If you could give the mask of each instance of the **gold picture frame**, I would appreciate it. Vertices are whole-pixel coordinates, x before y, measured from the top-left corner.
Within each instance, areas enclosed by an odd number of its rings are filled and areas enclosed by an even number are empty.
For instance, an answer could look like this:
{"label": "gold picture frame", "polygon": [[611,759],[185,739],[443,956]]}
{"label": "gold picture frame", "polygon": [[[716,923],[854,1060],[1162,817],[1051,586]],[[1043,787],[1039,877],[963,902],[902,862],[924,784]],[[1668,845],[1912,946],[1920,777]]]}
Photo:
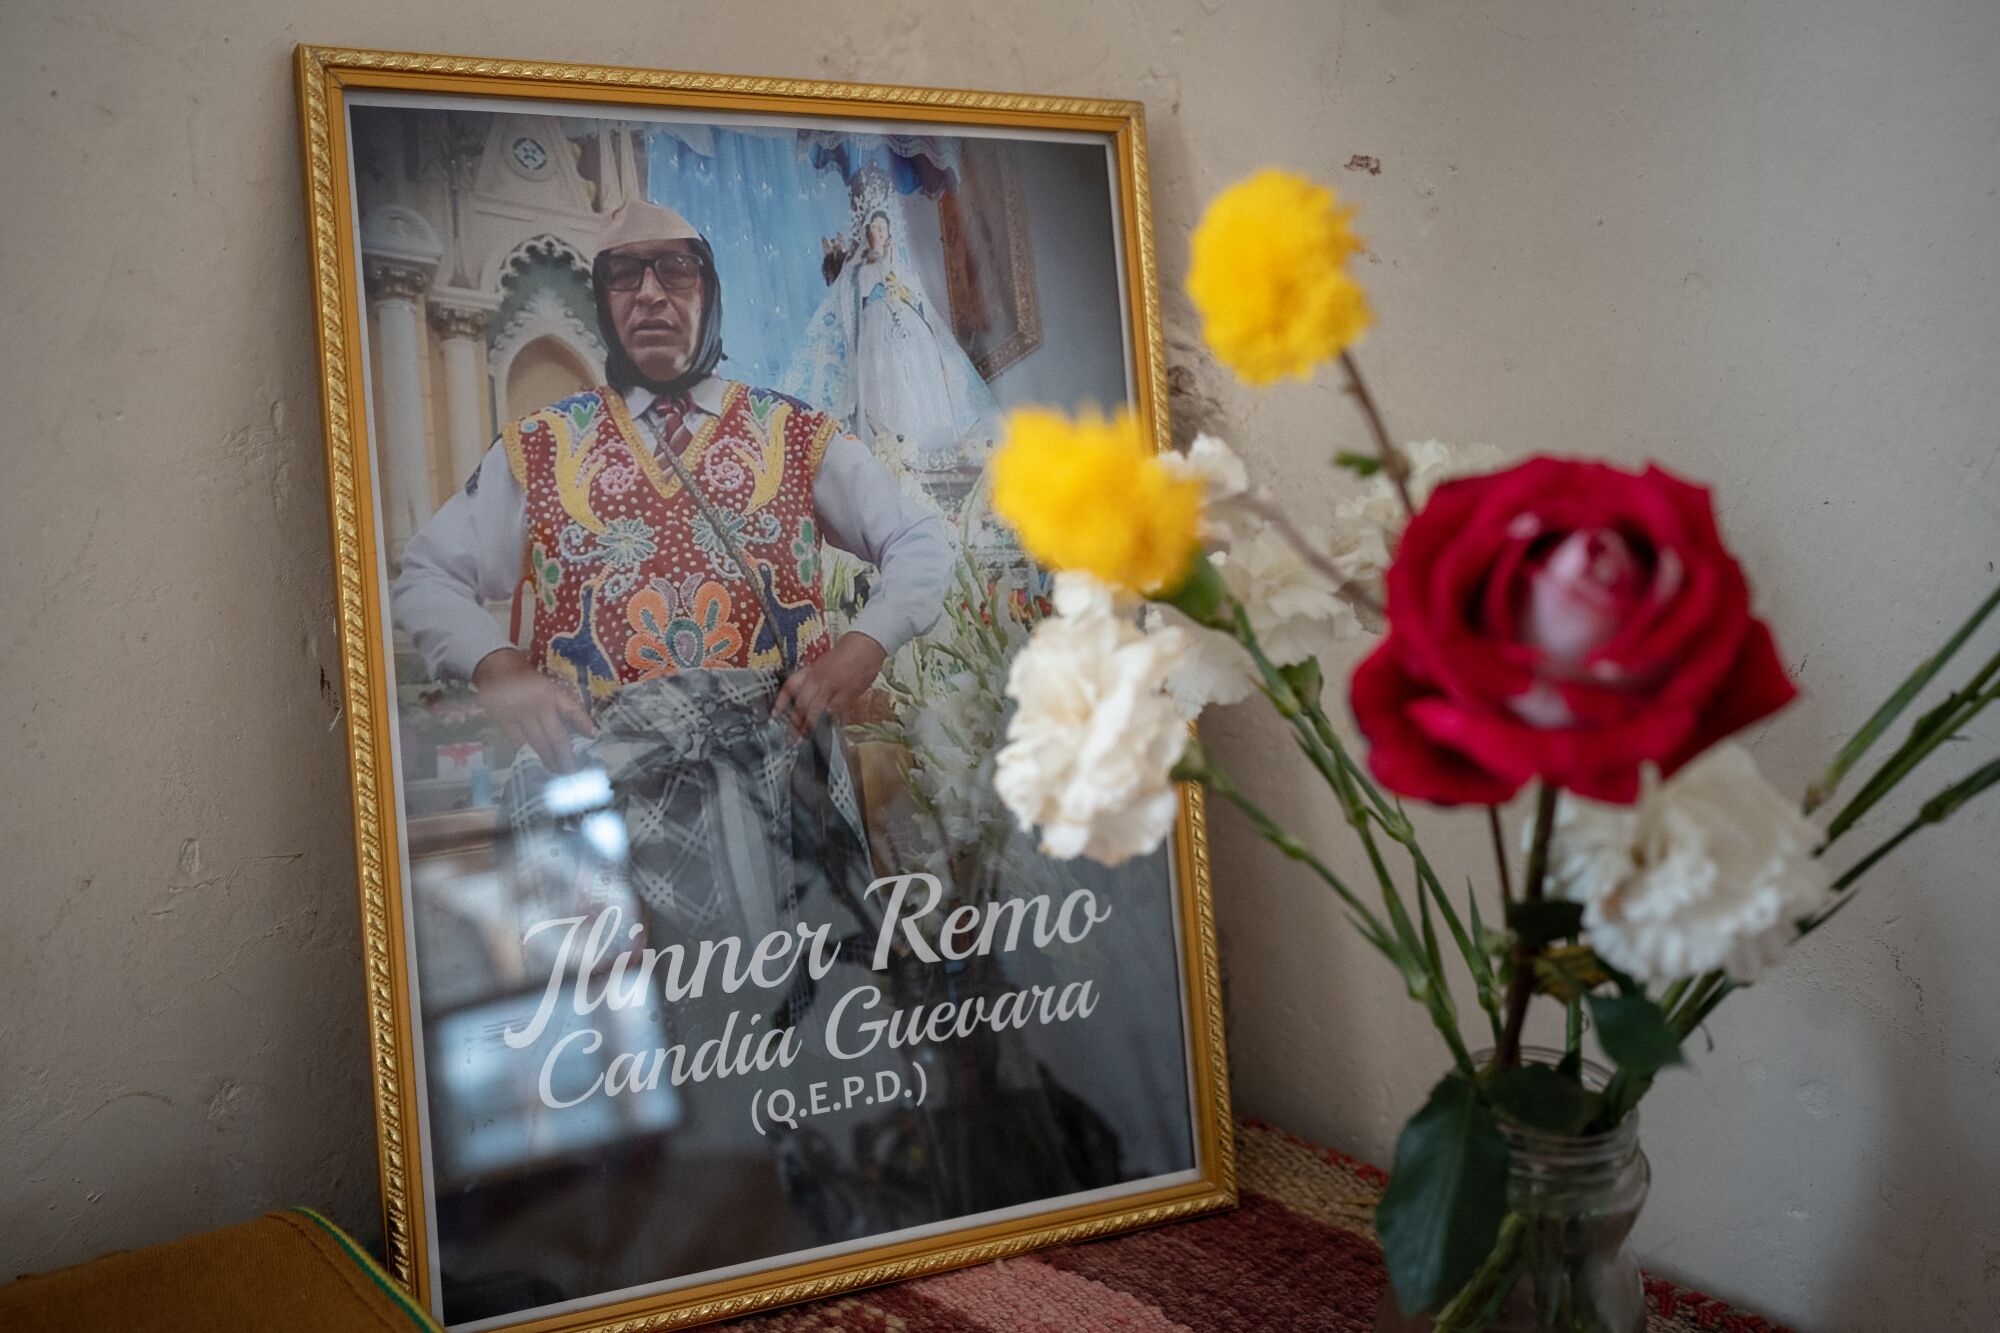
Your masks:
{"label": "gold picture frame", "polygon": [[[387,1269],[429,1309],[439,1312],[427,1164],[419,1130],[422,1098],[415,1044],[413,953],[402,849],[384,550],[368,402],[362,260],[350,160],[349,98],[360,92],[760,115],[855,118],[939,126],[995,127],[1101,136],[1113,158],[1133,407],[1161,449],[1168,448],[1166,376],[1141,105],[1133,102],[784,79],[300,46],[296,60],[342,667],[379,1151]],[[1219,974],[1203,810],[1198,789],[1184,786],[1175,840],[1174,905],[1194,1167],[1190,1180],[729,1276],[693,1286],[594,1305],[578,1303],[516,1323],[478,1323],[545,1333],[678,1328],[1187,1217],[1234,1204],[1236,1187]]]}

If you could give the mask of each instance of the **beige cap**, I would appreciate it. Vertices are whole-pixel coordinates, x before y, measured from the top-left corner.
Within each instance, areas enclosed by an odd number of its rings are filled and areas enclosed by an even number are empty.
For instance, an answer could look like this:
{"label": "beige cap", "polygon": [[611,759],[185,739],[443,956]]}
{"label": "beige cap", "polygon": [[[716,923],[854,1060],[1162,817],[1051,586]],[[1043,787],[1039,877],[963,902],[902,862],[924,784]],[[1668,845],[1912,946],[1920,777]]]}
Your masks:
{"label": "beige cap", "polygon": [[609,217],[600,238],[599,247],[600,253],[636,243],[672,240],[700,239],[699,232],[685,219],[673,210],[646,201],[634,199],[627,202]]}

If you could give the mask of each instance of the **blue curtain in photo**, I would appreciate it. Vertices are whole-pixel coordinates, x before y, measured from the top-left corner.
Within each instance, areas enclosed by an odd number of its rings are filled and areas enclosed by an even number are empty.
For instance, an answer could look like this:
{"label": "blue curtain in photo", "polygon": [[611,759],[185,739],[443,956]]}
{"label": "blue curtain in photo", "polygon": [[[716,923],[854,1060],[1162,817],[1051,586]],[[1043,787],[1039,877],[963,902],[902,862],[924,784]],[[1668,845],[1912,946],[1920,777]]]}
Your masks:
{"label": "blue curtain in photo", "polygon": [[806,324],[826,292],[821,272],[822,238],[846,235],[852,226],[846,183],[863,166],[879,166],[888,174],[897,193],[935,195],[957,185],[957,141],[946,137],[855,134],[836,131],[756,131],[704,126],[658,126],[647,133],[648,195],[691,220],[713,246],[723,289],[725,376],[767,386],[781,380],[803,340]]}
{"label": "blue curtain in photo", "polygon": [[846,186],[837,171],[817,168],[800,157],[796,131],[760,132],[719,128],[661,126],[647,134],[648,193],[652,200],[678,211],[701,231],[715,252],[723,296],[723,345],[726,358],[718,373],[765,387],[777,384],[803,340],[805,325],[826,293],[821,271],[822,239],[844,233],[850,224]]}

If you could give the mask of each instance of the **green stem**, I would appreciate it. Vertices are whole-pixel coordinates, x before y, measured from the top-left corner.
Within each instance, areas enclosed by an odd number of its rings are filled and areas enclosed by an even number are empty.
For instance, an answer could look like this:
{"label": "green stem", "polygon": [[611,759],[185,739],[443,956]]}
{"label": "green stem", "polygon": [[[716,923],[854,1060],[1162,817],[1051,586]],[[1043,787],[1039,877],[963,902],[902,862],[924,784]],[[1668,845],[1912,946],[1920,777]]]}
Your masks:
{"label": "green stem", "polygon": [[[1520,1213],[1509,1211],[1503,1219],[1493,1247],[1480,1266],[1452,1298],[1439,1311],[1432,1323],[1432,1333],[1474,1333],[1486,1327],[1499,1310],[1523,1271],[1526,1257],[1524,1245],[1526,1222]],[[1394,1299],[1393,1294],[1385,1291],[1383,1299]]]}
{"label": "green stem", "polygon": [[[1927,821],[1920,815],[1907,823],[1896,833],[1875,848],[1832,883],[1833,892],[1843,892],[1864,874],[1897,849],[1905,841],[1926,825]],[[1851,901],[1851,895],[1842,899],[1817,919],[1824,920],[1847,901]],[[1800,937],[1816,927],[1816,923],[1801,928]]]}
{"label": "green stem", "polygon": [[1865,874],[1923,828],[1943,823],[1963,805],[2000,782],[2000,758],[1996,758],[1939,792],[1924,804],[1915,816],[1896,833],[1875,848],[1836,879],[1831,886],[1832,893],[1846,895],[1802,924],[1794,942],[1810,934],[1838,914],[1856,896],[1845,892]]}
{"label": "green stem", "polygon": [[[1381,831],[1404,847],[1418,876],[1420,909],[1427,895],[1436,906],[1473,979],[1481,1007],[1487,1012],[1495,1045],[1499,1042],[1497,983],[1489,960],[1447,895],[1425,855],[1407,816],[1382,793],[1364,767],[1354,760],[1316,699],[1304,700],[1304,715],[1350,785],[1345,794],[1352,823],[1352,794],[1355,789],[1366,797]],[[1436,965],[1438,984],[1444,985],[1441,963]],[[1369,840],[1366,827],[1359,829],[1365,842]]]}
{"label": "green stem", "polygon": [[1184,779],[1200,782],[1238,808],[1262,836],[1284,855],[1307,866],[1333,891],[1357,918],[1357,924],[1365,938],[1402,970],[1404,966],[1392,938],[1365,903],[1316,855],[1237,787],[1227,773],[1204,757],[1195,768],[1181,770]]}
{"label": "green stem", "polygon": [[1552,840],[1559,790],[1554,784],[1544,782],[1538,793],[1535,825],[1526,870],[1525,901],[1541,901],[1543,897],[1550,848]]}
{"label": "green stem", "polygon": [[[1460,1071],[1470,1077],[1476,1072],[1451,1010],[1449,1000],[1418,940],[1414,949],[1397,935],[1391,933],[1350,888],[1309,849],[1239,789],[1225,773],[1202,757],[1194,766],[1183,765],[1179,776],[1202,782],[1242,811],[1261,835],[1286,856],[1310,867],[1355,915],[1357,928],[1400,972],[1412,993],[1423,1001]],[[1400,900],[1391,892],[1388,897],[1400,907]]]}
{"label": "green stem", "polygon": [[1808,814],[1830,796],[1849,770],[1871,747],[2000,603],[2000,585],[1996,587],[1935,654],[1924,660],[1840,750],[1823,774],[1809,788],[1803,805]]}
{"label": "green stem", "polygon": [[1994,698],[2000,698],[2000,688],[1989,689],[1986,684],[2000,669],[2000,654],[1995,654],[1967,684],[1913,724],[1910,735],[1870,778],[1861,791],[1847,803],[1829,825],[1824,847],[1832,844],[1907,777],[1923,760],[1977,716]]}
{"label": "green stem", "polygon": [[1349,823],[1361,841],[1378,884],[1392,925],[1408,945],[1421,945],[1393,875],[1386,865],[1372,831],[1367,813],[1362,807],[1358,795],[1342,773],[1337,788]]}
{"label": "green stem", "polygon": [[1258,672],[1260,689],[1278,712],[1292,727],[1302,749],[1326,782],[1338,790],[1338,764],[1332,753],[1325,748],[1308,716],[1311,706],[1303,700],[1264,652],[1250,624],[1246,608],[1236,603],[1231,620],[1234,635],[1245,648]]}
{"label": "green stem", "polygon": [[1464,958],[1474,983],[1478,1002],[1487,1015],[1493,1041],[1497,1049],[1501,1036],[1498,983],[1490,961],[1475,937],[1476,932],[1469,931],[1448,897],[1419,845],[1413,839],[1407,846],[1419,880],[1419,895],[1427,894],[1436,904],[1456,945]]}
{"label": "green stem", "polygon": [[[1541,947],[1524,945],[1516,940],[1513,975],[1510,980],[1502,1038],[1495,1059],[1496,1067],[1509,1068],[1519,1063],[1521,1037],[1534,987],[1534,957]],[[1534,828],[1524,887],[1524,902],[1537,902],[1542,898],[1559,788],[1545,781],[1539,789]]]}
{"label": "green stem", "polygon": [[[1385,863],[1370,826],[1370,818],[1358,792],[1345,769],[1336,764],[1337,786],[1349,823],[1361,840],[1379,885],[1384,905],[1399,936],[1427,964],[1423,994],[1415,996],[1424,1004],[1462,1071],[1470,1077],[1475,1069],[1464,1044],[1433,935],[1427,928],[1420,937],[1410,920],[1393,875]],[[1419,884],[1419,905],[1423,903],[1423,887]]]}
{"label": "green stem", "polygon": [[1397,939],[1413,954],[1422,957],[1422,942],[1368,832],[1365,815],[1359,810],[1355,787],[1342,760],[1345,752],[1327,746],[1309,716],[1316,706],[1303,701],[1263,650],[1240,604],[1235,611],[1236,638],[1243,644],[1258,671],[1262,690],[1280,714],[1291,724],[1302,750],[1337,794],[1350,824],[1357,828],[1367,849],[1382,892],[1383,902]]}
{"label": "green stem", "polygon": [[1257,670],[1262,691],[1291,726],[1304,753],[1338,795],[1349,822],[1359,834],[1379,884],[1383,906],[1401,958],[1391,957],[1403,972],[1411,995],[1423,1002],[1457,1063],[1469,1076],[1474,1069],[1460,1033],[1446,981],[1433,948],[1429,948],[1413,922],[1373,838],[1355,767],[1329,726],[1315,724],[1313,714],[1323,717],[1314,701],[1304,700],[1263,650],[1248,619],[1247,611],[1238,603],[1231,618],[1237,640],[1242,643]]}
{"label": "green stem", "polygon": [[1725,977],[1721,977],[1716,985],[1696,1004],[1690,1005],[1683,1019],[1684,1026],[1681,1031],[1683,1039],[1698,1029],[1726,997],[1736,989],[1736,984]]}
{"label": "green stem", "polygon": [[1360,369],[1351,352],[1344,350],[1341,354],[1341,365],[1348,381],[1349,390],[1361,407],[1375,439],[1383,473],[1390,479],[1401,501],[1406,517],[1414,517],[1418,511],[1408,487],[1409,464],[1391,439],[1381,414],[1361,374]]}
{"label": "green stem", "polygon": [[1512,890],[1509,860],[1505,847],[1503,830],[1498,805],[1488,805],[1486,809],[1491,842],[1494,853],[1503,909],[1512,905]]}
{"label": "green stem", "polygon": [[1331,752],[1356,785],[1367,797],[1385,833],[1400,843],[1411,844],[1414,840],[1414,832],[1406,815],[1385,796],[1364,767],[1352,758],[1318,701],[1313,700],[1306,703],[1305,715],[1324,748]]}
{"label": "green stem", "polygon": [[1698,1028],[1702,1019],[1712,1010],[1711,997],[1720,992],[1725,993],[1732,986],[1725,973],[1718,970],[1703,974],[1696,979],[1676,1012],[1669,1014],[1669,1023],[1683,1041]]}

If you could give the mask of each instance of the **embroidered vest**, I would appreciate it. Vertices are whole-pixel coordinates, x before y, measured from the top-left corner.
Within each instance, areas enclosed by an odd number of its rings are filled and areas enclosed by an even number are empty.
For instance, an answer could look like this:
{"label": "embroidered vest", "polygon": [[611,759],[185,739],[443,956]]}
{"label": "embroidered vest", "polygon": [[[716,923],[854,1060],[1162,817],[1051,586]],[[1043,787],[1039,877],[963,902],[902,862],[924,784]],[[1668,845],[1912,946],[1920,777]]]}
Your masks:
{"label": "embroidered vest", "polygon": [[587,703],[610,696],[625,684],[691,669],[731,667],[777,668],[812,661],[829,647],[820,588],[821,538],[813,516],[813,483],[836,422],[785,396],[729,381],[718,416],[706,417],[679,458],[749,567],[741,568],[724,533],[718,533],[616,391],[604,386],[572,396],[501,430],[510,465],[526,497],[529,550],[516,603],[533,615],[529,652],[537,667],[576,686]]}

